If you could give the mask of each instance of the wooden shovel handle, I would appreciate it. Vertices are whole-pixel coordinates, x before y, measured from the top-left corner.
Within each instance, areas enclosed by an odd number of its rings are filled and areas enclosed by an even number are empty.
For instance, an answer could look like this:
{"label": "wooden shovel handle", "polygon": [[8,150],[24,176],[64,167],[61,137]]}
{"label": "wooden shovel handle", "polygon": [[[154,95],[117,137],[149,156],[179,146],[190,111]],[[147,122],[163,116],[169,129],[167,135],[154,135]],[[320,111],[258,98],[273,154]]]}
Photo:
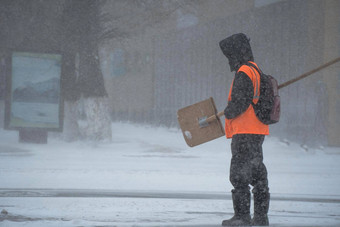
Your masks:
{"label": "wooden shovel handle", "polygon": [[215,115],[213,115],[207,118],[206,121],[208,123],[212,122],[216,120],[217,120],[218,117],[224,116],[224,111],[220,111],[222,112],[219,112]]}
{"label": "wooden shovel handle", "polygon": [[217,115],[219,117],[224,116],[224,111],[220,111],[222,112],[218,112]]}
{"label": "wooden shovel handle", "polygon": [[340,57],[337,58],[322,65],[317,68],[314,69],[295,78],[284,83],[279,85],[278,88],[280,89],[287,86],[300,80],[308,76],[325,68],[339,61],[340,61]]}

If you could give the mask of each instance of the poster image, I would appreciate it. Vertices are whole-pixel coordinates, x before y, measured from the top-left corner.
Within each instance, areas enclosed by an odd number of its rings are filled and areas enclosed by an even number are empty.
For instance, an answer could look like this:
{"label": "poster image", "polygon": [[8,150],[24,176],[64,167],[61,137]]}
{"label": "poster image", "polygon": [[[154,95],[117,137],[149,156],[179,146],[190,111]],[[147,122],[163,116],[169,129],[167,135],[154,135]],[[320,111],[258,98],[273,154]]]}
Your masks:
{"label": "poster image", "polygon": [[10,100],[10,107],[8,123],[8,128],[32,128],[51,129],[51,130],[60,128],[60,113],[61,109],[60,103],[61,62],[61,55],[57,54],[45,54],[22,52],[13,52],[11,62],[11,73]]}

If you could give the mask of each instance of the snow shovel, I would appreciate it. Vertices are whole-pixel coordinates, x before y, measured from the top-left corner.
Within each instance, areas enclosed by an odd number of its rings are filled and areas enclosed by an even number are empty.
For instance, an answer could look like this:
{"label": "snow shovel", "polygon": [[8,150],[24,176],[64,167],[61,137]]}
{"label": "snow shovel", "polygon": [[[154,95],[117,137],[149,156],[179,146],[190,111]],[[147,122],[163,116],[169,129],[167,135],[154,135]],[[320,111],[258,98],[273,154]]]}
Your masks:
{"label": "snow shovel", "polygon": [[[185,140],[189,147],[193,147],[215,139],[225,135],[223,127],[220,120],[220,116],[224,116],[224,111],[218,112],[212,97],[208,99],[178,110],[177,115],[178,121],[183,134]],[[280,89],[298,81],[335,63],[340,61],[340,57],[339,57],[314,69],[295,78],[284,83],[279,85],[278,88]]]}

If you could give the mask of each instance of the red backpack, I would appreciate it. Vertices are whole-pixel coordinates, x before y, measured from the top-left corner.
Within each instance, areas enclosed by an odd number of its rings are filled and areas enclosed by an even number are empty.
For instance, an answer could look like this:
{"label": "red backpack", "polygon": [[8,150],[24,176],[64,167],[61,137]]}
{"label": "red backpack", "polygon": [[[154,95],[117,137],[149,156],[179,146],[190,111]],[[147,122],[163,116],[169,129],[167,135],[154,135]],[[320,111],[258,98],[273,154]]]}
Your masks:
{"label": "red backpack", "polygon": [[256,104],[252,103],[255,113],[258,119],[263,123],[268,125],[273,124],[278,122],[280,118],[280,97],[278,93],[278,84],[276,79],[270,75],[265,74],[258,68],[252,63],[248,62],[247,65],[257,70],[260,76],[260,94],[258,102]]}

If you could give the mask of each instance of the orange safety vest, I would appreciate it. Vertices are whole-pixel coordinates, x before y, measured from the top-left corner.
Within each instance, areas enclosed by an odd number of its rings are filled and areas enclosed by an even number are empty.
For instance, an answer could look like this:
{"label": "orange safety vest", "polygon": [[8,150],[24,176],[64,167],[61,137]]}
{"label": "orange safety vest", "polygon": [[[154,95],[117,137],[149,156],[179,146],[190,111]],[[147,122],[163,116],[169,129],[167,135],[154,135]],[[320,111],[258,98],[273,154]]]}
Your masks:
{"label": "orange safety vest", "polygon": [[[231,119],[225,118],[225,133],[227,138],[232,138],[233,135],[238,134],[254,134],[269,135],[269,126],[263,123],[257,118],[252,105],[250,104],[247,110],[235,118]],[[260,76],[258,72],[254,69],[247,65],[243,65],[237,72],[243,71],[252,81],[254,89],[253,103],[257,103],[259,99],[260,91]],[[231,101],[231,97],[233,82],[231,88],[229,92],[228,101]],[[257,67],[258,67],[254,62],[250,62]]]}

